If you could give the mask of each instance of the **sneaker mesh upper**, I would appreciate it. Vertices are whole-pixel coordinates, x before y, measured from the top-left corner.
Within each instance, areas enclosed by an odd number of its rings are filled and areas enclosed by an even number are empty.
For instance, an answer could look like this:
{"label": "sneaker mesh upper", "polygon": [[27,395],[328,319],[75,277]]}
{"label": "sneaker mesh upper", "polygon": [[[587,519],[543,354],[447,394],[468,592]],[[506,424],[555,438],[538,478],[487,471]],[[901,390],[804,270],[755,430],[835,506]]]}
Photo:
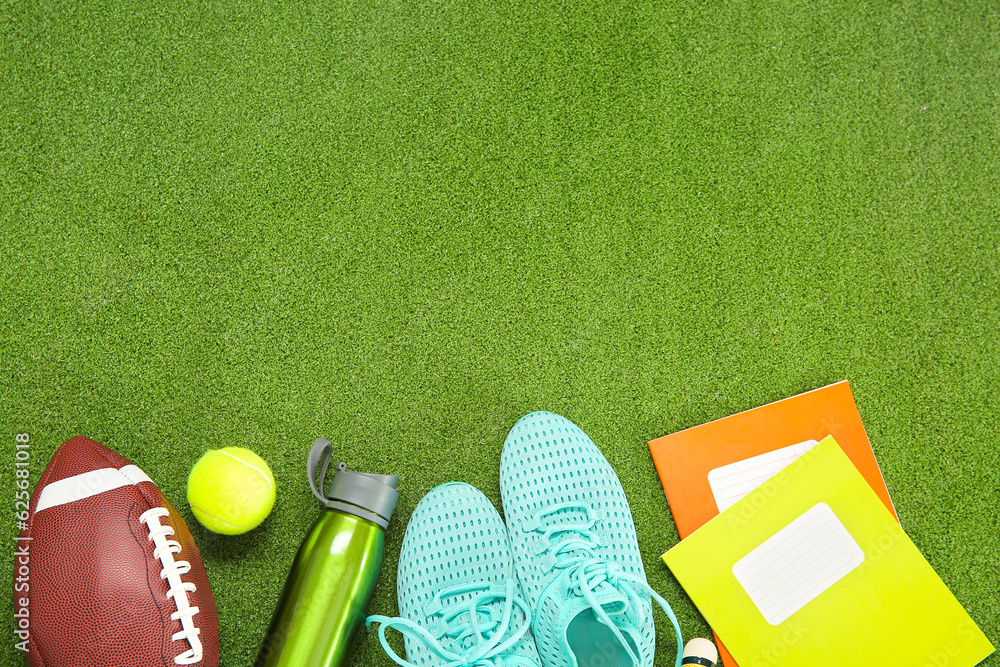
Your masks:
{"label": "sneaker mesh upper", "polygon": [[[487,581],[501,588],[514,575],[511,550],[506,528],[496,509],[482,493],[468,484],[453,482],[434,488],[419,502],[410,519],[404,536],[397,573],[397,588],[400,617],[414,622],[435,634],[440,631],[441,617],[433,613],[433,599],[443,589]],[[408,636],[405,640],[407,659],[416,665],[442,665],[441,659],[430,652],[425,645]],[[530,631],[510,652],[538,661]],[[467,604],[476,593],[463,593],[447,597],[445,602],[450,606]],[[524,622],[524,616],[516,606],[505,639]],[[448,645],[445,637],[442,642],[450,651],[459,652],[468,647]],[[495,614],[503,604],[501,599],[492,604]],[[522,595],[519,586],[515,586],[516,595]]]}
{"label": "sneaker mesh upper", "polygon": [[[548,412],[534,412],[520,419],[508,434],[501,458],[500,483],[502,499],[514,556],[514,566],[530,605],[535,611],[535,640],[545,667],[558,667],[571,664],[562,647],[569,618],[566,608],[581,605],[580,596],[570,599],[543,593],[564,570],[552,567],[551,545],[553,538],[544,534],[546,528],[558,529],[560,525],[582,525],[588,517],[577,509],[562,509],[547,515],[547,510],[564,504],[585,505],[596,520],[588,531],[601,546],[593,551],[597,559],[607,563],[609,571],[631,575],[645,582],[645,575],[631,513],[622,487],[613,469],[588,436],[568,419]],[[649,595],[636,590],[639,601],[625,616],[620,616],[621,626],[637,644],[641,666],[653,665],[655,638]],[[555,540],[574,538],[572,532],[560,537],[557,532]]]}

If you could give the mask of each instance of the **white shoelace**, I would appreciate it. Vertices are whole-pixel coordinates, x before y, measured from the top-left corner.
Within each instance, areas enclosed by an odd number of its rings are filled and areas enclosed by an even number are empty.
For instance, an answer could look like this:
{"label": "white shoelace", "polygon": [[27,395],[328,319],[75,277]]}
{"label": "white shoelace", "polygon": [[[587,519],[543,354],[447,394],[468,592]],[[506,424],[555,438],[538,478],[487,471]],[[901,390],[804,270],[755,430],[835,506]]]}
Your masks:
{"label": "white shoelace", "polygon": [[183,560],[175,560],[173,556],[181,552],[181,546],[177,541],[166,539],[174,534],[172,526],[160,524],[160,517],[169,516],[169,511],[163,507],[153,507],[140,515],[139,521],[146,524],[150,531],[148,539],[154,543],[154,557],[160,560],[162,567],[160,577],[168,581],[167,597],[173,599],[177,610],[171,614],[171,620],[180,620],[183,629],[170,637],[174,641],[188,641],[189,650],[175,657],[174,662],[179,665],[188,665],[200,662],[203,656],[203,648],[199,638],[200,630],[193,624],[193,617],[200,609],[189,605],[187,594],[196,591],[195,583],[182,581],[181,576],[190,572],[190,564]]}
{"label": "white shoelace", "polygon": [[[599,557],[596,552],[603,546],[592,530],[598,519],[590,506],[582,503],[567,502],[540,509],[525,526],[525,530],[538,532],[543,536],[546,546],[537,553],[538,558],[548,556],[550,560],[549,568],[563,570],[570,590],[579,590],[599,621],[608,627],[628,653],[633,665],[639,667],[640,661],[618,626],[611,618],[598,599],[595,590],[606,582],[625,596],[632,609],[637,609],[642,601],[640,593],[650,594],[671,621],[677,637],[677,654],[674,667],[680,667],[682,659],[683,641],[679,624],[668,602],[638,577],[622,572],[613,571],[606,560]],[[577,522],[565,521],[547,526],[543,525],[543,519],[564,511],[582,512],[586,519]],[[542,596],[553,590],[551,585]]]}
{"label": "white shoelace", "polygon": [[[439,617],[439,625],[435,634],[411,620],[374,615],[366,619],[366,626],[379,622],[379,639],[386,653],[401,667],[420,667],[399,656],[389,645],[386,635],[387,628],[394,628],[405,636],[418,641],[444,662],[445,667],[539,667],[532,659],[506,653],[529,631],[531,614],[527,605],[515,592],[515,581],[509,578],[502,588],[489,582],[465,584],[442,589],[425,608],[428,617]],[[510,626],[515,605],[521,610],[525,620],[506,640],[502,641]],[[474,594],[468,602],[443,606],[443,598],[470,593]],[[462,648],[461,652],[449,650],[439,640],[445,636]],[[491,604],[502,599],[504,603],[501,617],[496,619]]]}

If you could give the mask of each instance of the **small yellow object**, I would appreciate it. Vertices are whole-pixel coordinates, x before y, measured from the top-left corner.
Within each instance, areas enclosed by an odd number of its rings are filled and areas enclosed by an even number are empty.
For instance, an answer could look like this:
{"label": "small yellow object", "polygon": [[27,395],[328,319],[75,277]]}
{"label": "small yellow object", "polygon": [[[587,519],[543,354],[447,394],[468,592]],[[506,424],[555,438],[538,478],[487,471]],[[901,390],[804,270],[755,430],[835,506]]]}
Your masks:
{"label": "small yellow object", "polygon": [[195,516],[202,525],[213,532],[230,535],[242,534],[256,527],[271,513],[276,497],[276,485],[272,472],[266,462],[250,450],[238,447],[226,447],[220,450],[210,450],[199,459],[191,470],[188,480],[187,497]]}

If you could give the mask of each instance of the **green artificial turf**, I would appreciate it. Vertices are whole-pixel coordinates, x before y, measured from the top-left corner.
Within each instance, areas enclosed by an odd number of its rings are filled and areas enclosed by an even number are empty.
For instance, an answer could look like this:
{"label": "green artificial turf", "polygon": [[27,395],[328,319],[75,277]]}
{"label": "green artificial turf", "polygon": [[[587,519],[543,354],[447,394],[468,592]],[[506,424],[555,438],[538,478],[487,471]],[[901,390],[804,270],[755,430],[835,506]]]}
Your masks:
{"label": "green artificial turf", "polygon": [[[448,480],[469,481],[499,505],[497,469],[503,438],[519,416],[540,408],[562,413],[587,431],[617,470],[631,502],[650,584],[673,604],[687,636],[705,635],[706,624],[658,557],[678,539],[645,442],[655,437],[848,378],[904,528],[994,644],[1000,642],[998,552],[1000,465],[1000,169],[1000,13],[994,3],[964,2],[494,2],[172,2],[4,2],[0,36],[2,188],[0,195],[0,415],[3,444],[0,582],[11,574],[15,433],[31,433],[31,484],[62,441],[82,433],[115,449],[146,471],[183,512],[199,543],[219,607],[224,667],[249,666],[257,652],[296,548],[319,512],[303,473],[310,442],[329,436],[340,459],[363,471],[401,474],[401,501],[387,535],[386,564],[369,611],[395,614],[395,565],[408,516],[425,491]],[[185,501],[186,473],[206,448],[249,447],[270,463],[279,488],[274,514],[259,528],[242,537],[214,537],[196,524]],[[16,665],[9,598],[4,596],[0,664]],[[391,666],[373,635],[357,650],[354,666]],[[658,614],[658,665],[673,664],[670,625]]]}

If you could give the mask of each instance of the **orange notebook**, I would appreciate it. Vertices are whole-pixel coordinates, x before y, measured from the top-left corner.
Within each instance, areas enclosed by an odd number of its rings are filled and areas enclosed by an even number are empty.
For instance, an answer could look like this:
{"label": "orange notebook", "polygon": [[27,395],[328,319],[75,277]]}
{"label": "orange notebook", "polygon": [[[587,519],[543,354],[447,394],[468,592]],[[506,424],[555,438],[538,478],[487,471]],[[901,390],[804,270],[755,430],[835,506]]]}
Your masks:
{"label": "orange notebook", "polygon": [[[747,494],[826,437],[832,435],[894,518],[898,518],[863,425],[848,382],[843,381],[828,386],[650,441],[650,451],[682,540]],[[720,654],[726,667],[738,667],[735,661],[716,636]],[[753,513],[755,509],[748,507],[743,511]]]}

